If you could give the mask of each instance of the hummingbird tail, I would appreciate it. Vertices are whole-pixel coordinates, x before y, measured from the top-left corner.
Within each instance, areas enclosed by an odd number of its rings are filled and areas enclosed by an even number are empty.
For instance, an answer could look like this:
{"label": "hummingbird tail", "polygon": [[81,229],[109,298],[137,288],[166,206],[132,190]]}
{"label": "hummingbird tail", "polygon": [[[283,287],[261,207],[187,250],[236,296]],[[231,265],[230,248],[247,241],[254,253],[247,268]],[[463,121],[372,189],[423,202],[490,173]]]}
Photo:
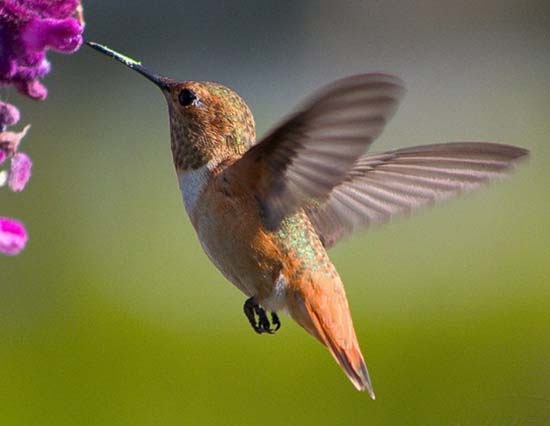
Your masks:
{"label": "hummingbird tail", "polygon": [[374,401],[375,396],[367,367],[354,332],[353,333],[353,342],[339,341],[330,330],[323,326],[323,322],[318,319],[314,313],[312,320],[321,340],[327,347],[334,358],[343,370],[356,389],[360,391],[366,391]]}
{"label": "hummingbird tail", "polygon": [[338,302],[339,297],[332,298],[332,303],[319,305],[313,301],[305,299],[302,306],[289,310],[293,318],[304,328],[328,348],[333,357],[343,370],[356,389],[360,391],[366,391],[374,401],[375,396],[367,368],[356,337],[347,303],[344,296],[344,300]]}

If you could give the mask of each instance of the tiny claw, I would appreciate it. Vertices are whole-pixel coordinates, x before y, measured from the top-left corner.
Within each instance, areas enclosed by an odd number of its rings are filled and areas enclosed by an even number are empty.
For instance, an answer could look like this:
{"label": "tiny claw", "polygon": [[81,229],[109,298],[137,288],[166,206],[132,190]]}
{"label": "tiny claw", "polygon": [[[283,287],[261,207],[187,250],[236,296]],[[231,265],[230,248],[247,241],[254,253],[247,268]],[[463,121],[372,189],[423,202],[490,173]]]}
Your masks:
{"label": "tiny claw", "polygon": [[250,298],[245,301],[243,308],[243,310],[250,324],[256,333],[261,334],[262,332],[261,328],[256,324],[255,314],[255,309],[256,305],[254,301],[254,298]]}
{"label": "tiny claw", "polygon": [[281,326],[280,320],[275,312],[271,312],[271,322],[270,322],[265,310],[262,306],[256,303],[253,296],[245,301],[243,308],[243,310],[250,324],[256,333],[261,334],[265,333],[274,334]]}
{"label": "tiny claw", "polygon": [[279,319],[278,315],[274,312],[272,312],[271,315],[272,323],[274,326],[273,330],[272,328],[272,333],[274,333],[280,329],[281,325],[280,319]]}
{"label": "tiny claw", "polygon": [[267,316],[264,308],[259,305],[255,305],[255,311],[258,316],[258,325],[262,331],[263,332],[271,333],[271,325]]}

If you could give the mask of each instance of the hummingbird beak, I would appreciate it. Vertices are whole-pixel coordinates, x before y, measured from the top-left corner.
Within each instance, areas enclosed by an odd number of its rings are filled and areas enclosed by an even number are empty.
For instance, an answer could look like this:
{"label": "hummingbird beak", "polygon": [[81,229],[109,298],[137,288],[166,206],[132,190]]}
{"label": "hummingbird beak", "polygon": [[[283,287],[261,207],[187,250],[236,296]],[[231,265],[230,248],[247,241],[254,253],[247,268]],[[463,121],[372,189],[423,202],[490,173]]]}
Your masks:
{"label": "hummingbird beak", "polygon": [[169,81],[166,77],[162,77],[153,73],[149,71],[141,65],[141,62],[135,60],[129,57],[119,53],[103,45],[93,42],[86,42],[87,45],[100,52],[108,56],[117,60],[125,65],[141,74],[154,83],[163,90],[169,90]]}

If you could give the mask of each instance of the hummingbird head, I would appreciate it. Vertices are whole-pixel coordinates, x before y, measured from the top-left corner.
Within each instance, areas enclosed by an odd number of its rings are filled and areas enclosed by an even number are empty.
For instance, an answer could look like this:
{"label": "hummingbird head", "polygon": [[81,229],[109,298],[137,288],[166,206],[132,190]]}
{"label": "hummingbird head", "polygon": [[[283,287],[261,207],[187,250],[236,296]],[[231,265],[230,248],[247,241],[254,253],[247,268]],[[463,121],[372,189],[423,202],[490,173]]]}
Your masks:
{"label": "hummingbird head", "polygon": [[87,42],[89,46],[117,60],[146,77],[160,88],[168,103],[171,133],[171,147],[175,166],[178,173],[199,168],[208,164],[217,164],[223,160],[241,157],[255,141],[255,127],[253,115],[243,99],[234,91],[220,84],[211,82],[185,81],[181,82],[152,73],[143,67],[141,63],[97,43]]}
{"label": "hummingbird head", "polygon": [[212,162],[216,163],[229,158],[237,158],[243,155],[246,150],[255,142],[255,126],[253,116],[243,99],[236,93],[230,89],[217,83],[189,81],[181,82],[174,81],[169,83],[163,92],[167,100],[170,115],[171,143],[175,166],[178,172],[198,168]]}

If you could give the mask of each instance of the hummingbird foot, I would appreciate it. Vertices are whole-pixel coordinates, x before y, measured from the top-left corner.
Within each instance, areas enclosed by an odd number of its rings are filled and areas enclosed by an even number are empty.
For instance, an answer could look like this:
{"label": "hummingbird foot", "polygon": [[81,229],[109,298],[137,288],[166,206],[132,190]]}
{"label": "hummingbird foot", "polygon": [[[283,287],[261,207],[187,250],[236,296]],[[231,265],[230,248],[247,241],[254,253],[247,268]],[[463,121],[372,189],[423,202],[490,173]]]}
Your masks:
{"label": "hummingbird foot", "polygon": [[244,312],[252,328],[259,334],[267,333],[270,334],[274,334],[281,326],[280,320],[275,312],[271,312],[271,323],[264,308],[255,302],[255,299],[252,297],[247,299],[243,307]]}
{"label": "hummingbird foot", "polygon": [[272,333],[274,333],[280,329],[281,325],[281,323],[278,316],[275,312],[271,312],[271,318],[272,322],[274,329],[273,327]]}

